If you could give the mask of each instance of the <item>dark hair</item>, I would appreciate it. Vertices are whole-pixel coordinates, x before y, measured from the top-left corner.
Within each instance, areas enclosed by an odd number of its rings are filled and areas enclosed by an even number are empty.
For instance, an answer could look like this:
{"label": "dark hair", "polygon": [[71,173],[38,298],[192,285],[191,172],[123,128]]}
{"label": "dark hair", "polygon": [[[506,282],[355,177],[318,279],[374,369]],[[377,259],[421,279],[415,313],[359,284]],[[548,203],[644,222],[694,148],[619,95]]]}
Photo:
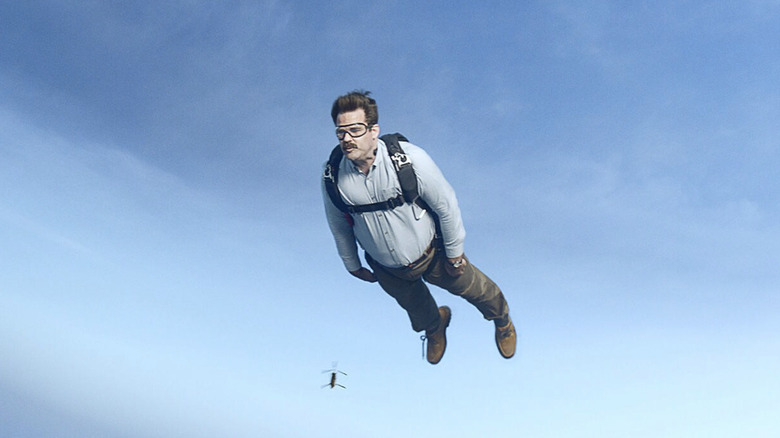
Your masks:
{"label": "dark hair", "polygon": [[378,124],[378,111],[376,102],[373,98],[369,97],[371,91],[359,90],[355,90],[345,95],[338,97],[333,104],[331,114],[334,124],[336,124],[336,120],[339,114],[346,112],[354,111],[359,109],[363,109],[365,113],[366,123],[370,126]]}

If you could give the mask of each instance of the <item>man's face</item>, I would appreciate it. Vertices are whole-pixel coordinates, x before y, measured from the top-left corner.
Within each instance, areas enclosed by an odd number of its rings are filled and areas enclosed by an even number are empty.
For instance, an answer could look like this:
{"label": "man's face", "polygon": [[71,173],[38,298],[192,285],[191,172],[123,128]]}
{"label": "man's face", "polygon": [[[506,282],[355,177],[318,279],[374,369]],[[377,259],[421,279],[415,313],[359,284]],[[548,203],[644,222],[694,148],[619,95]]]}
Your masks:
{"label": "man's face", "polygon": [[349,160],[354,161],[372,162],[377,143],[379,132],[379,125],[367,126],[365,118],[365,113],[363,109],[359,109],[354,111],[341,113],[337,116],[336,123],[336,129],[342,151]]}

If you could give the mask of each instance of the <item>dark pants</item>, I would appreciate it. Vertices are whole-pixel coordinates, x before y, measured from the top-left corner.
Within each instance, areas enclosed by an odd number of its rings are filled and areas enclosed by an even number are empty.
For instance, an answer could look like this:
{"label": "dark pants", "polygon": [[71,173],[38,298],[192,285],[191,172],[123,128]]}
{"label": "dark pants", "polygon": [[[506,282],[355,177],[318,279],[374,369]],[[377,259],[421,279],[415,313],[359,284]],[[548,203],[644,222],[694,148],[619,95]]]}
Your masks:
{"label": "dark pants", "polygon": [[464,274],[457,277],[449,276],[444,265],[448,262],[442,248],[435,246],[432,251],[408,267],[396,268],[388,268],[381,265],[366,254],[366,260],[374,272],[382,289],[395,299],[407,312],[414,330],[418,332],[425,330],[434,330],[438,327],[440,318],[437,305],[427,286],[423,280],[464,298],[478,309],[487,320],[501,319],[508,316],[508,305],[499,287],[469,261],[466,265]]}

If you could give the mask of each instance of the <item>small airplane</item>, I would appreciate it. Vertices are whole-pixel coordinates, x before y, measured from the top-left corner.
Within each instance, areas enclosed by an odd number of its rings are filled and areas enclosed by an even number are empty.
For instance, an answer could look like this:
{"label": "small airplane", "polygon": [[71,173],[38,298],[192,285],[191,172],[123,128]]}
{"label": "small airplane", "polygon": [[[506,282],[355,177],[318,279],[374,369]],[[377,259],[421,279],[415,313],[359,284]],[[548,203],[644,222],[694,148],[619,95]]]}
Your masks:
{"label": "small airplane", "polygon": [[336,382],[338,373],[342,374],[346,376],[347,374],[337,369],[337,363],[334,361],[332,369],[323,371],[323,373],[329,373],[331,374],[329,383],[327,383],[321,387],[323,389],[330,386],[331,390],[337,386],[346,389],[346,387]]}

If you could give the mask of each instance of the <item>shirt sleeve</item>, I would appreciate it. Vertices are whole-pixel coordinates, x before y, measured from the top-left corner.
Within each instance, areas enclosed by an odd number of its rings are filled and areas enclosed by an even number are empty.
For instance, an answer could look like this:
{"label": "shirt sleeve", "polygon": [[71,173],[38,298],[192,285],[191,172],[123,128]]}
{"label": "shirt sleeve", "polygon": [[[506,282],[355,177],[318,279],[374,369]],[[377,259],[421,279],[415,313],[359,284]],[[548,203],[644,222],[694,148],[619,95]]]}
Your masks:
{"label": "shirt sleeve", "polygon": [[464,245],[466,232],[462,220],[461,214],[455,192],[438,167],[428,154],[423,149],[411,144],[404,144],[403,148],[410,156],[418,181],[419,196],[426,202],[439,217],[444,247],[447,257],[454,258],[464,254]]}
{"label": "shirt sleeve", "polygon": [[356,240],[352,227],[343,213],[331,201],[326,189],[324,179],[321,179],[321,189],[327,222],[334,238],[339,256],[341,257],[346,269],[351,272],[360,269],[362,265],[358,253]]}

